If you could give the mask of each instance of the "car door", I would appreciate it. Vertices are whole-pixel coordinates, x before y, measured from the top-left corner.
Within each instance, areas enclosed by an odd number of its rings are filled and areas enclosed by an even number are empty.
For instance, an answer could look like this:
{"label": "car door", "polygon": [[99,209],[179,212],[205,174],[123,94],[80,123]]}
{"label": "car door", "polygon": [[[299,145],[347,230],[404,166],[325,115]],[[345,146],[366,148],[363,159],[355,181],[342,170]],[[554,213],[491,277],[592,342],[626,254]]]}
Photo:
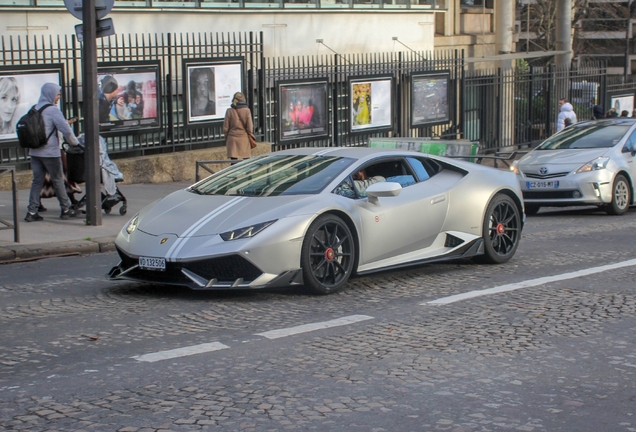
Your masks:
{"label": "car door", "polygon": [[397,196],[380,198],[378,203],[369,202],[368,198],[358,199],[356,203],[360,219],[361,233],[360,240],[360,265],[366,265],[395,257],[394,262],[387,262],[379,266],[390,265],[419,259],[425,249],[430,247],[443,226],[448,206],[448,199],[447,190],[435,183],[434,178],[421,180],[403,158],[398,162],[402,164],[407,174],[413,175],[417,182],[403,187]]}
{"label": "car door", "polygon": [[632,179],[636,179],[636,163],[634,160],[634,152],[636,152],[636,130],[631,133],[631,134],[624,146],[621,155],[624,161],[625,165],[629,168],[630,174]]}

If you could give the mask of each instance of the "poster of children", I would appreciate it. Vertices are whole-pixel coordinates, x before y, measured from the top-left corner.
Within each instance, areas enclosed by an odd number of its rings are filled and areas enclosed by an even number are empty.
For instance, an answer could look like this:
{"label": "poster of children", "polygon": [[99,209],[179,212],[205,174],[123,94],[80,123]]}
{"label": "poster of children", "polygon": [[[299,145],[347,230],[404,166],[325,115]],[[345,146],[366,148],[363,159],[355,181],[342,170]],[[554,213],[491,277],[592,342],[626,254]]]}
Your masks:
{"label": "poster of children", "polygon": [[135,70],[131,67],[121,71],[114,68],[103,69],[98,67],[98,104],[100,132],[124,129],[130,129],[156,127],[160,126],[160,118],[158,114],[158,92],[157,88],[158,70]]}

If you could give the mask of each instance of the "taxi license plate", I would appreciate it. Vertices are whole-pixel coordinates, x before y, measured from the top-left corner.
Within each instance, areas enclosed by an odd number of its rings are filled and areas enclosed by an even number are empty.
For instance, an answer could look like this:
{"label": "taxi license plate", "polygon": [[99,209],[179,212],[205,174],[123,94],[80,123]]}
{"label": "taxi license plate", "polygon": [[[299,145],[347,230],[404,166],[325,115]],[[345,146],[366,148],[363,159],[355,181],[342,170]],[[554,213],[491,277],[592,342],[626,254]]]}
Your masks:
{"label": "taxi license plate", "polygon": [[140,257],[139,258],[139,267],[142,269],[152,270],[165,271],[166,267],[165,258]]}
{"label": "taxi license plate", "polygon": [[528,181],[527,184],[527,188],[530,189],[551,188],[558,188],[559,186],[559,181]]}

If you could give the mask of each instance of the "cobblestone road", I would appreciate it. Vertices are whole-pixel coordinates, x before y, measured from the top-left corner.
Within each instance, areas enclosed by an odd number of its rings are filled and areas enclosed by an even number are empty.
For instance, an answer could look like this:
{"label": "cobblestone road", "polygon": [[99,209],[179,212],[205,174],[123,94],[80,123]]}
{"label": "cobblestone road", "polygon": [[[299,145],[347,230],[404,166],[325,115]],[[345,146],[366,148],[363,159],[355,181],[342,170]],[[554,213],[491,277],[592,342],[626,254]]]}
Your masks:
{"label": "cobblestone road", "polygon": [[[102,276],[117,260],[113,254],[53,259],[1,267],[0,285],[0,429],[15,431],[286,431],[636,431],[636,336],[636,267],[631,266],[436,307],[425,303],[443,297],[635,259],[636,209],[622,217],[610,217],[598,212],[547,212],[529,218],[519,250],[513,261],[501,266],[483,266],[461,261],[382,273],[353,279],[342,293],[325,297],[310,296],[296,290],[210,293],[140,284],[106,282]],[[258,333],[361,315],[369,317],[360,322],[269,340]],[[225,349],[154,362],[137,361],[137,356],[216,342]]]}

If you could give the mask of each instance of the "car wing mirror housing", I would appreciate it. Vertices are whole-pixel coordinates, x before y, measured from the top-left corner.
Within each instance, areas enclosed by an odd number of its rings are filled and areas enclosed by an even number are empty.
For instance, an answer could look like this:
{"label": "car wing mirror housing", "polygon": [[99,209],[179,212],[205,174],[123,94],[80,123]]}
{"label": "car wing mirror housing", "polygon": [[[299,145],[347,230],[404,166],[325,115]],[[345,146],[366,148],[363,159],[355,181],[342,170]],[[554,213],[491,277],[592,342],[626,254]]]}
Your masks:
{"label": "car wing mirror housing", "polygon": [[401,185],[399,183],[391,182],[380,182],[370,185],[365,191],[370,202],[374,203],[378,203],[380,197],[390,197],[399,195],[402,189]]}

